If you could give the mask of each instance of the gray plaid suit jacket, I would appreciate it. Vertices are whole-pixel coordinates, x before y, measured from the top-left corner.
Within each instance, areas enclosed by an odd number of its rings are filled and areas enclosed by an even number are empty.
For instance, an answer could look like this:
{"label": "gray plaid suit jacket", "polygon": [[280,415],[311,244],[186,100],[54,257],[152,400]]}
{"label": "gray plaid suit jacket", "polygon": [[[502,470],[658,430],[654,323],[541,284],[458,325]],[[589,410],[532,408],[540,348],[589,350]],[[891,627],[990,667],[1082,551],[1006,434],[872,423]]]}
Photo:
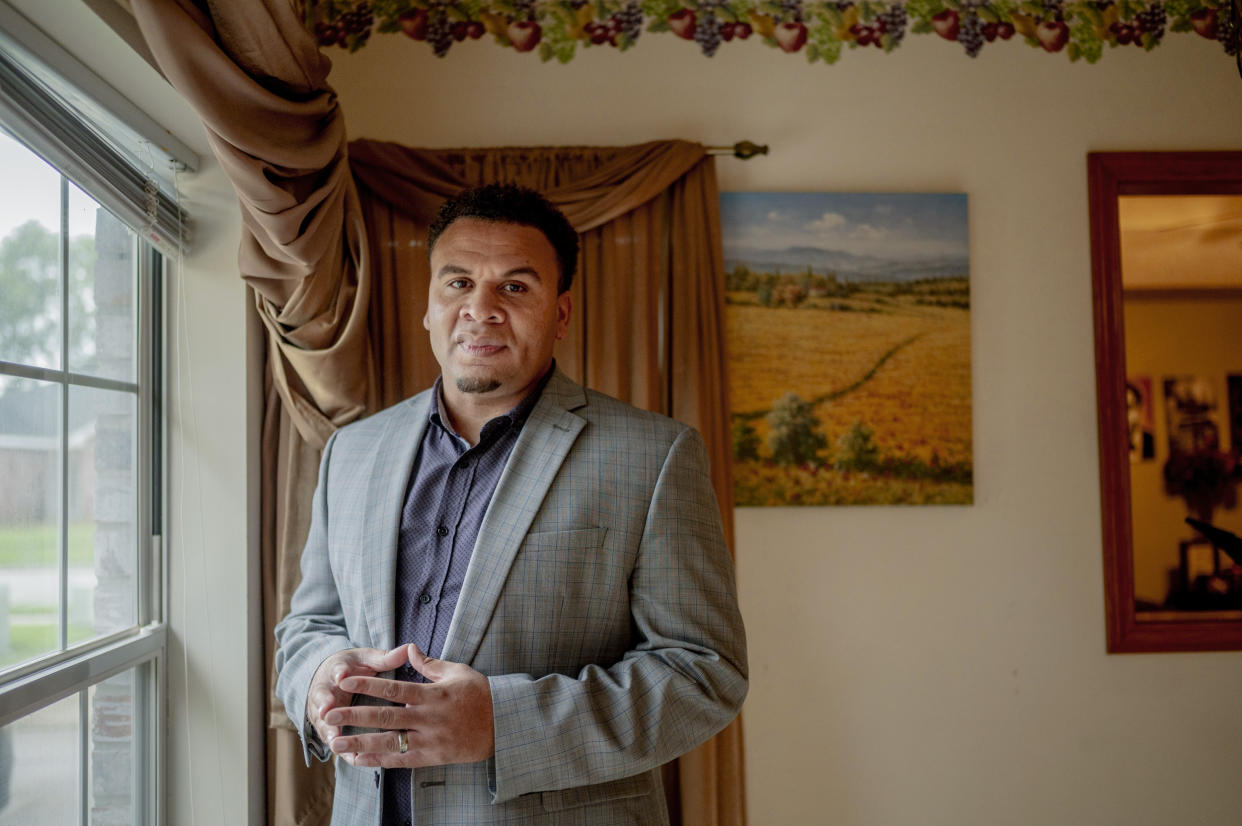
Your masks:
{"label": "gray plaid suit jacket", "polygon": [[[701,437],[690,427],[583,388],[558,372],[552,377],[519,436],[482,524],[441,658],[470,664],[489,678],[495,721],[495,756],[479,764],[432,767],[411,772],[415,824],[658,824],[668,822],[658,767],[710,737],[734,718],[748,689],[744,629],[737,605],[732,562],[726,549]],[[306,689],[323,659],[346,647],[394,648],[396,539],[406,487],[432,399],[427,391],[334,434],[325,446],[299,585],[288,616],[277,626],[277,692],[302,735],[308,758],[328,756],[305,722]],[[337,761],[333,826],[377,826],[381,798],[376,771]]]}

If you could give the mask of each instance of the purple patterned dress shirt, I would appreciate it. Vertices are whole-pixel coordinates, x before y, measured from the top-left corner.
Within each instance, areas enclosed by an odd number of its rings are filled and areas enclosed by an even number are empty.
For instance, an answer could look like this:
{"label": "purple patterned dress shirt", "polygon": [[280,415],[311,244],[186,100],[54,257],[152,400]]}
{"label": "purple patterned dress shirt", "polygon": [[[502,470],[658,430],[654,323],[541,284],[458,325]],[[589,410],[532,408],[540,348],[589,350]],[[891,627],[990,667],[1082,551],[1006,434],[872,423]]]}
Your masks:
{"label": "purple patterned dress shirt", "polygon": [[[534,390],[512,410],[485,423],[475,447],[454,432],[443,407],[440,378],[435,383],[435,401],[410,477],[399,530],[396,578],[397,644],[414,643],[429,657],[440,657],[482,521],[521,429],[555,369],[554,364]],[[409,769],[389,769],[384,772],[383,826],[407,826],[411,823],[410,774]],[[427,681],[407,664],[396,671],[397,679],[420,682]]]}

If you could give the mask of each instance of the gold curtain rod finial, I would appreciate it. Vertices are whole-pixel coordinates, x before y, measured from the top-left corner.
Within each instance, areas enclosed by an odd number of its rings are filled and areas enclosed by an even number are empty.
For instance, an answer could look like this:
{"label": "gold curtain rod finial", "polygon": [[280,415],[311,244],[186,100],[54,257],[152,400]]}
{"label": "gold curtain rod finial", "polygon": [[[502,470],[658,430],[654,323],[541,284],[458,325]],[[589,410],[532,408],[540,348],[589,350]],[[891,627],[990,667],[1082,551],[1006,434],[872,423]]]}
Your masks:
{"label": "gold curtain rod finial", "polygon": [[760,145],[744,139],[733,146],[733,153],[737,158],[745,160],[758,155],[767,155],[770,148],[766,145]]}
{"label": "gold curtain rod finial", "polygon": [[707,147],[707,153],[713,155],[731,155],[742,160],[746,160],[757,155],[766,155],[770,152],[768,145],[760,145],[748,140],[743,140],[731,146],[719,146]]}

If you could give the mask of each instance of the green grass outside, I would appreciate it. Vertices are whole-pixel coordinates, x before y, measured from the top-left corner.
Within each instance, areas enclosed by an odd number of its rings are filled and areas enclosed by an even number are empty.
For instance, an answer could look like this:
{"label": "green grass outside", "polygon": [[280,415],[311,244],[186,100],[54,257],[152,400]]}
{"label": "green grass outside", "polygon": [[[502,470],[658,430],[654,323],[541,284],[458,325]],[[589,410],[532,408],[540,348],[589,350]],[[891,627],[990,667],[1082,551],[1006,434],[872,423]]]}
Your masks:
{"label": "green grass outside", "polygon": [[[9,630],[10,651],[0,656],[0,667],[5,667],[26,661],[59,650],[58,626],[55,622],[48,624],[11,626]],[[90,638],[96,633],[88,626],[72,624],[69,627],[69,639],[71,644]]]}
{"label": "green grass outside", "polygon": [[[32,526],[0,527],[0,569],[43,567],[58,564],[59,556],[58,527],[53,524]],[[95,524],[91,522],[79,522],[68,525],[69,566],[90,566],[94,560],[94,538]]]}
{"label": "green grass outside", "polygon": [[51,614],[55,614],[57,610],[56,604],[46,605],[23,604],[14,606],[10,605],[9,612],[10,616],[34,616]]}
{"label": "green grass outside", "polygon": [[[59,541],[57,524],[0,527],[0,581],[4,571],[34,568],[55,569],[59,563]],[[0,669],[60,650],[58,625],[54,618],[57,610],[55,604],[46,606],[24,605],[9,607],[10,616],[17,617],[51,616],[52,621],[47,623],[36,622],[16,624],[9,627],[9,650],[0,656]],[[75,522],[68,526],[70,568],[92,568],[94,561],[94,540],[95,524],[91,522]],[[88,625],[70,624],[68,641],[72,644],[94,637],[96,631]]]}

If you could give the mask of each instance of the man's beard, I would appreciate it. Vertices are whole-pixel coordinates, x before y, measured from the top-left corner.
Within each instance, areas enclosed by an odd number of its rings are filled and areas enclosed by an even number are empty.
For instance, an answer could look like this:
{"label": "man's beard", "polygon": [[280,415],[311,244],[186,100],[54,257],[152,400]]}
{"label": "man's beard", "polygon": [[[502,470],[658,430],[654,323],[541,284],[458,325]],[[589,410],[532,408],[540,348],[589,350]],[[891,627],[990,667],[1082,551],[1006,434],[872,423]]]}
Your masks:
{"label": "man's beard", "polygon": [[501,382],[495,378],[479,377],[458,377],[456,380],[456,385],[459,391],[465,393],[482,394],[490,392],[500,387]]}

